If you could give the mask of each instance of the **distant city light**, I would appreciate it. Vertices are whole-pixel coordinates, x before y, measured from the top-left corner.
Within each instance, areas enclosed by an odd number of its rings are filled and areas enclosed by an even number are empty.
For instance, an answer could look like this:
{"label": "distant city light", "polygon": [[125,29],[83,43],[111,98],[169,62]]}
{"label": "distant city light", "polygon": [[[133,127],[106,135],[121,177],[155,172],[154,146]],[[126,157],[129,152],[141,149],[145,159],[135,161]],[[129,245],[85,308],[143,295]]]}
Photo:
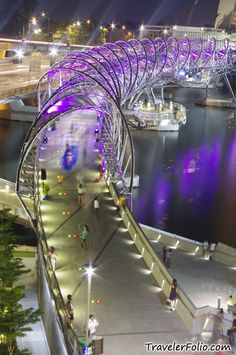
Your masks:
{"label": "distant city light", "polygon": [[36,17],[33,17],[31,21],[33,25],[36,25],[37,24],[37,20]]}
{"label": "distant city light", "polygon": [[145,27],[144,27],[143,23],[140,27],[140,31],[143,31]]}
{"label": "distant city light", "polygon": [[110,27],[112,28],[110,29],[115,29],[115,27],[116,27],[114,23],[112,23]]}
{"label": "distant city light", "polygon": [[76,24],[79,28],[81,26],[81,22],[78,20],[76,23]]}
{"label": "distant city light", "polygon": [[37,34],[41,33],[41,29],[39,28],[38,28],[34,30],[34,33]]}
{"label": "distant city light", "polygon": [[58,53],[58,49],[54,47],[52,48],[51,48],[49,52],[50,56],[56,56]]}
{"label": "distant city light", "polygon": [[20,49],[16,51],[16,55],[18,59],[22,59],[24,56],[24,54],[22,50]]}
{"label": "distant city light", "polygon": [[124,30],[127,28],[123,25],[122,28]]}
{"label": "distant city light", "polygon": [[164,34],[168,34],[168,30],[166,29],[164,29],[163,32]]}
{"label": "distant city light", "polygon": [[177,25],[174,25],[173,28],[175,31],[177,29]]}

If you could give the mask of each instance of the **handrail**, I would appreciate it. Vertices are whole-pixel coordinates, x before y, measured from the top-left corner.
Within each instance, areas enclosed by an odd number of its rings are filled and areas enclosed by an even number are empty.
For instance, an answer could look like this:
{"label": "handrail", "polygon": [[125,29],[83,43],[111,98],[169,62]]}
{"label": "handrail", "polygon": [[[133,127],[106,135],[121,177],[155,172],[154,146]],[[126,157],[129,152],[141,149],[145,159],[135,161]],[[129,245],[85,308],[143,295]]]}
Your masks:
{"label": "handrail", "polygon": [[[136,221],[129,208],[127,206],[123,207],[120,207],[120,214],[132,240],[133,240],[137,249],[142,256],[144,261],[151,272],[154,278],[160,287],[165,296],[169,296],[170,285],[172,284],[172,277],[153,249],[148,238],[147,237],[141,227]],[[217,309],[207,305],[206,306],[197,308],[183,290],[178,286],[178,302],[176,310],[188,328],[196,335],[200,333],[204,327],[205,321],[210,315],[214,315],[217,313]],[[118,195],[113,184],[108,181],[107,183],[115,204],[116,206],[118,202]],[[195,246],[202,243],[196,242]],[[214,329],[214,323],[210,326]],[[184,237],[182,241],[186,241]]]}
{"label": "handrail", "polygon": [[164,236],[170,237],[174,239],[179,240],[192,244],[200,246],[202,246],[203,243],[200,242],[195,240],[189,239],[185,237],[183,237],[179,235],[165,231],[160,229],[145,225],[146,224],[138,224],[142,227],[140,228],[148,229],[155,232],[160,234]]}
{"label": "handrail", "polygon": [[[44,263],[45,273],[49,287],[50,293],[54,302],[60,325],[65,341],[70,352],[70,354],[74,354],[75,342],[76,342],[78,350],[80,346],[78,337],[75,331],[69,322],[66,310],[65,302],[64,301],[57,278],[55,273],[52,269],[52,265],[49,261],[48,257],[45,255],[48,255],[49,249],[45,232],[43,226],[42,216],[41,211],[39,204],[35,203],[35,205],[37,208],[37,232],[40,249],[43,262]],[[36,190],[36,199],[40,198],[39,194],[40,192],[38,188]],[[69,328],[72,336],[71,339],[68,330]]]}

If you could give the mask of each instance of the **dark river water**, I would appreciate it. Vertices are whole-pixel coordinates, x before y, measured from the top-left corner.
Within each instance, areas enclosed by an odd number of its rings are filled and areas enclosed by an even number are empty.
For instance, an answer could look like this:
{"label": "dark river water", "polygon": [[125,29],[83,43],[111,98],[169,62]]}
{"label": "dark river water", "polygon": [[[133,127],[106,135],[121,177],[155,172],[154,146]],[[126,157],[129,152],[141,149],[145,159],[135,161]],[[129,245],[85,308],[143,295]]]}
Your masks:
{"label": "dark river water", "polygon": [[[200,107],[194,104],[194,100],[204,97],[205,92],[201,89],[178,88],[173,91],[173,100],[181,103],[186,106],[188,110],[187,123],[180,127],[179,132],[155,132],[139,130],[132,131],[135,146],[136,160],[136,172],[140,177],[140,187],[134,191],[134,213],[139,222],[171,232],[192,239],[201,241],[205,239],[225,242],[225,243],[236,247],[236,120],[234,111]],[[22,143],[26,133],[30,126],[30,123],[4,120],[0,120],[0,177],[14,181]],[[221,89],[218,95],[227,96],[225,90]]]}
{"label": "dark river water", "polygon": [[[204,96],[205,90],[181,88],[174,91],[172,99],[185,105],[188,110],[187,123],[181,127],[178,133],[166,133],[142,131],[133,132],[136,156],[136,172],[140,177],[140,188],[135,190],[134,199],[134,214],[141,223],[155,227],[189,238],[201,241],[205,239],[225,242],[236,247],[236,121],[234,111],[199,107],[194,104],[194,100]],[[224,97],[225,91],[218,93]]]}

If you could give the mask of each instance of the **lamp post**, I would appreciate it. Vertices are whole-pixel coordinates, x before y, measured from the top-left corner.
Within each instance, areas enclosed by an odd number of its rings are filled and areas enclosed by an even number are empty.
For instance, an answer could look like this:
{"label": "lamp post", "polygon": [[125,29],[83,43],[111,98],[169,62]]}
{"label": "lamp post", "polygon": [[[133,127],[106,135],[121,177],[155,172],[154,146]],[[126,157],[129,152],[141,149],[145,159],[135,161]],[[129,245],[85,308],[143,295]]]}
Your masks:
{"label": "lamp post", "polygon": [[56,47],[52,47],[49,52],[50,58],[50,66],[54,65],[56,61],[56,57],[58,54],[58,49]]}
{"label": "lamp post", "polygon": [[91,283],[92,277],[94,273],[95,269],[95,266],[93,265],[84,265],[84,268],[86,272],[88,282],[87,293],[87,301],[86,318],[86,327],[85,342],[85,346],[88,346],[88,342],[89,324],[90,304],[91,302]]}
{"label": "lamp post", "polygon": [[47,19],[47,36],[48,34],[47,38],[48,36],[48,41],[50,41],[50,20],[49,16],[47,16],[45,12],[41,12],[41,15],[42,17]]}

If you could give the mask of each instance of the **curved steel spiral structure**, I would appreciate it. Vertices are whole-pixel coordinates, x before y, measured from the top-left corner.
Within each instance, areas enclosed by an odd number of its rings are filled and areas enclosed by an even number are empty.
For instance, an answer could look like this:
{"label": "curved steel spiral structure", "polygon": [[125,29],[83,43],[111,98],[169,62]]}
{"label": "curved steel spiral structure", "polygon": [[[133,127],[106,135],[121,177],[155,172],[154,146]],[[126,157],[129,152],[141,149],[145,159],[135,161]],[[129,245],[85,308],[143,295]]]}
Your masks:
{"label": "curved steel spiral structure", "polygon": [[60,62],[55,64],[40,80],[38,86],[39,112],[27,136],[22,152],[17,181],[17,194],[27,209],[24,196],[35,196],[36,172],[38,172],[37,149],[41,144],[43,132],[51,122],[75,110],[88,109],[96,111],[100,119],[103,150],[102,152],[108,176],[115,181],[120,180],[127,191],[132,192],[134,168],[134,156],[132,140],[126,120],[122,112],[122,108],[127,101],[132,101],[144,91],[156,86],[179,80],[181,71],[192,73],[197,72],[203,69],[213,75],[219,75],[223,72],[229,70],[232,65],[229,54],[230,48],[228,40],[218,41],[212,38],[208,40],[198,39],[190,40],[186,37],[179,40],[170,37],[166,40],[158,38],[152,41],[148,39],[140,41],[135,39],[106,44],[78,53],[70,53]]}

